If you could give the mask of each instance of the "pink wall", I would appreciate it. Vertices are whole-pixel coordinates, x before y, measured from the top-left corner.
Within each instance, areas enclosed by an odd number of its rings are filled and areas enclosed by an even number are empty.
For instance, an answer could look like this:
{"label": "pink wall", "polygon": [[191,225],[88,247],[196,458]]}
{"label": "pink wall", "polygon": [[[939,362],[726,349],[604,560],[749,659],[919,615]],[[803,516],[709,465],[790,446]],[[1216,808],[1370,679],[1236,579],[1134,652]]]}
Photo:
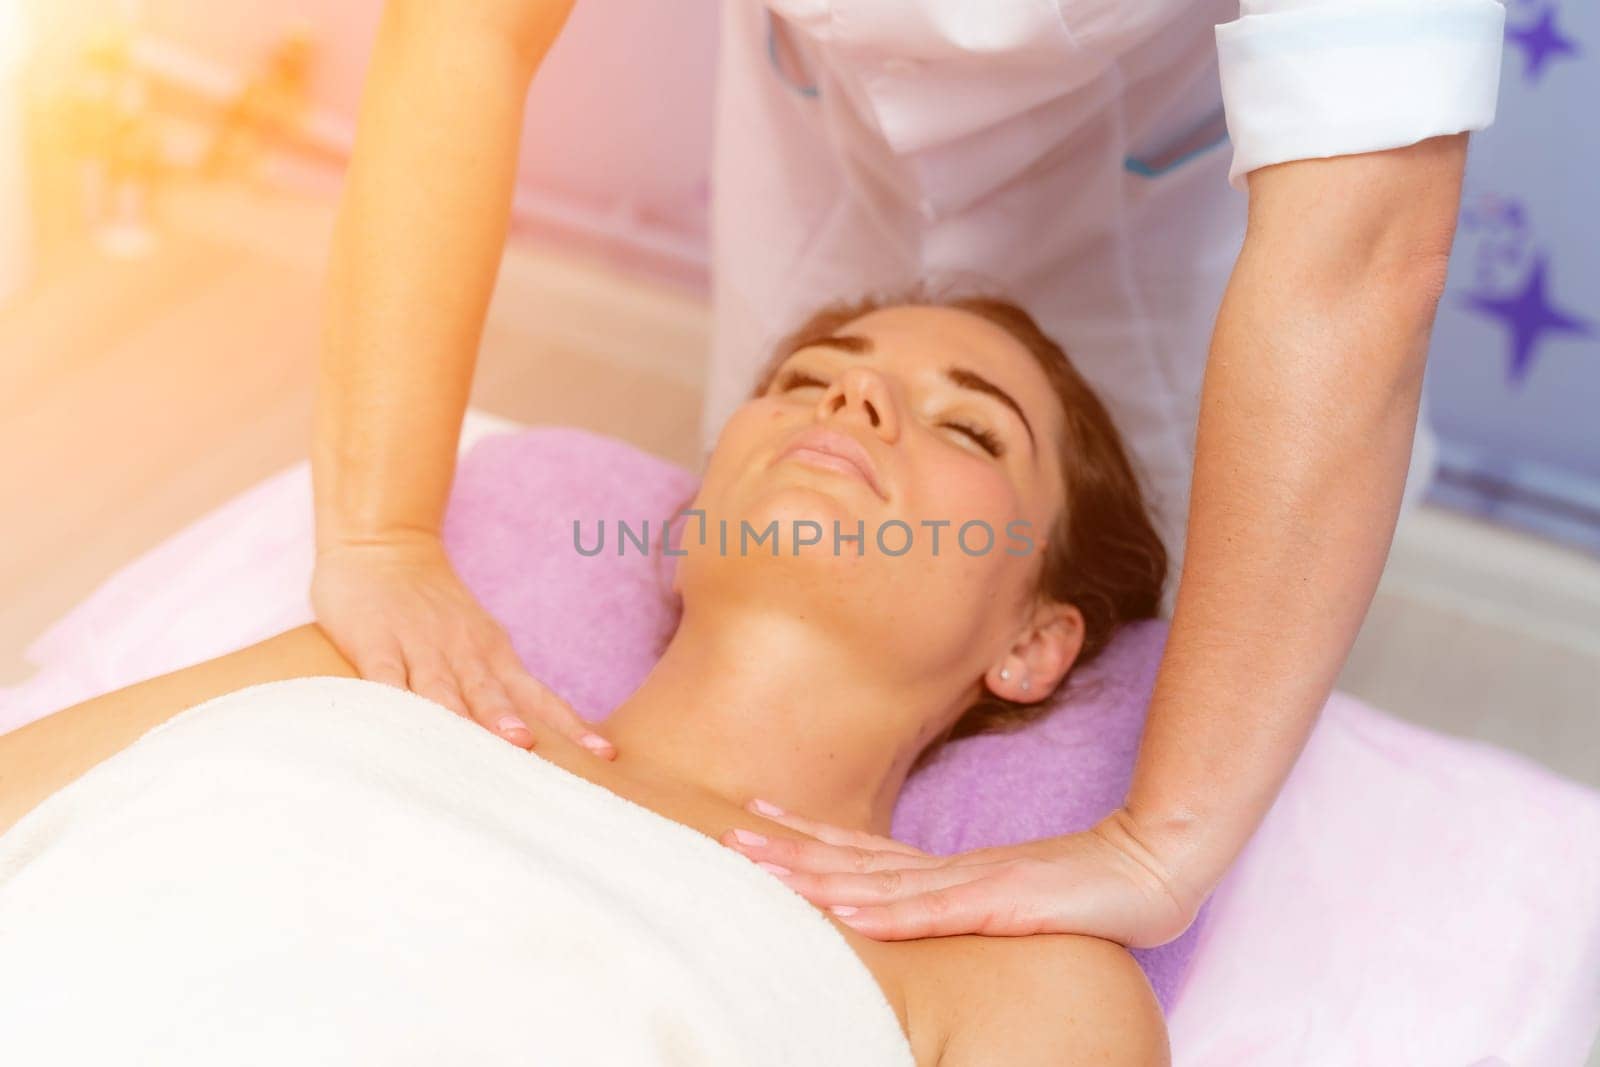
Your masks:
{"label": "pink wall", "polygon": [[[705,255],[712,98],[717,42],[717,0],[609,0],[605,3],[580,1],[530,91],[521,151],[520,190],[540,202],[573,209],[577,217],[608,216],[623,229],[637,232],[645,244],[667,242]],[[299,21],[309,24],[321,39],[316,95],[320,105],[354,122],[368,58],[382,6],[378,0],[146,0],[148,30],[209,58],[243,70],[260,60],[275,37]]]}

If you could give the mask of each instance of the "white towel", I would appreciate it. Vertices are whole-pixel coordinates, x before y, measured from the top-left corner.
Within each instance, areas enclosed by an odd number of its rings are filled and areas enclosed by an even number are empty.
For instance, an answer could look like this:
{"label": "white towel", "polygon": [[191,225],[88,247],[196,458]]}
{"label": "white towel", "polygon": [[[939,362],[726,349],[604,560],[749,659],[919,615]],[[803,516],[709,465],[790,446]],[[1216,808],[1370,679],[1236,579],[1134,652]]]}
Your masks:
{"label": "white towel", "polygon": [[375,683],[322,676],[252,686],[183,712],[43,803],[0,839],[0,1059],[9,1064],[363,1064],[738,1065],[911,1065],[914,1059],[888,1000],[838,931],[801,897],[720,843],[511,745],[420,696]]}

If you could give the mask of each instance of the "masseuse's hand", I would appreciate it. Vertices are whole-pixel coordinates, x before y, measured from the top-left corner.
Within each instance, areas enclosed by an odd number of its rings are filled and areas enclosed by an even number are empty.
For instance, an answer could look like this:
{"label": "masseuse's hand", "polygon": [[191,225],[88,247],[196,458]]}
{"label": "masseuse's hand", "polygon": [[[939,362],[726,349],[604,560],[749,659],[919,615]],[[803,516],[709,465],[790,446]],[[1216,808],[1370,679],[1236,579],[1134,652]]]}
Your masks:
{"label": "masseuse's hand", "polygon": [[766,801],[752,801],[748,809],[811,837],[803,842],[769,835],[763,845],[739,840],[730,832],[722,841],[753,859],[786,870],[773,872],[785,883],[862,934],[884,941],[964,934],[1018,936],[1039,933],[1076,933],[1100,937],[1134,947],[1151,947],[1175,939],[1191,924],[1203,898],[1172,886],[1152,853],[1141,843],[1131,817],[1117,811],[1089,830],[1015,846],[988,848],[950,856],[934,856],[889,838],[840,828],[785,813]]}
{"label": "masseuse's hand", "polygon": [[566,702],[525,671],[504,629],[485,611],[452,568],[441,542],[435,537],[419,537],[387,543],[339,544],[319,549],[310,593],[318,624],[362,678],[409,689],[469,718],[521,748],[532,749],[535,739],[527,724],[540,722],[604,758],[615,758],[613,745],[596,733]]}

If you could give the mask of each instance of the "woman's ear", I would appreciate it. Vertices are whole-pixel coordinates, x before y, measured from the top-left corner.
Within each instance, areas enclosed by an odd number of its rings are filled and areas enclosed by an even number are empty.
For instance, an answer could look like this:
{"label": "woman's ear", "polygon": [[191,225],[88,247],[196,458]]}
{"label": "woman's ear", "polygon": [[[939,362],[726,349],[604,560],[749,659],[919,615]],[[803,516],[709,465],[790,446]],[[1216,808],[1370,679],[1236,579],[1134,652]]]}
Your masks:
{"label": "woman's ear", "polygon": [[1042,599],[1036,607],[1029,626],[1001,660],[992,666],[985,676],[987,687],[994,695],[1019,703],[1035,703],[1051,695],[1077,659],[1084,643],[1085,625],[1081,612],[1073,605]]}

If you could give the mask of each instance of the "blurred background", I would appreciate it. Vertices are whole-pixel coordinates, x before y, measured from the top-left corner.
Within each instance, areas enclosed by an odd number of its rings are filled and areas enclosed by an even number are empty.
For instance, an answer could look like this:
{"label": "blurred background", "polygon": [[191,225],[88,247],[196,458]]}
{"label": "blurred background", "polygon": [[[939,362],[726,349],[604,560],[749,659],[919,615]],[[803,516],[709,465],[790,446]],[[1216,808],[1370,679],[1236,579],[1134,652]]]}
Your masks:
{"label": "blurred background", "polygon": [[[28,643],[128,561],[307,452],[324,264],[380,0],[0,0],[0,501],[0,685],[29,676]],[[1570,776],[1600,785],[1600,166],[1600,137],[1590,113],[1600,96],[1600,7],[1575,0],[1510,0],[1498,122],[1474,138],[1449,288],[1440,308],[1426,388],[1442,459],[1426,503],[1403,521],[1382,590],[1340,686],[1378,706],[1439,729],[1517,749]],[[706,301],[711,111],[717,43],[717,0],[580,5],[536,81],[527,109],[513,226],[480,357],[473,406],[520,421],[583,424],[690,466],[709,330]]]}

